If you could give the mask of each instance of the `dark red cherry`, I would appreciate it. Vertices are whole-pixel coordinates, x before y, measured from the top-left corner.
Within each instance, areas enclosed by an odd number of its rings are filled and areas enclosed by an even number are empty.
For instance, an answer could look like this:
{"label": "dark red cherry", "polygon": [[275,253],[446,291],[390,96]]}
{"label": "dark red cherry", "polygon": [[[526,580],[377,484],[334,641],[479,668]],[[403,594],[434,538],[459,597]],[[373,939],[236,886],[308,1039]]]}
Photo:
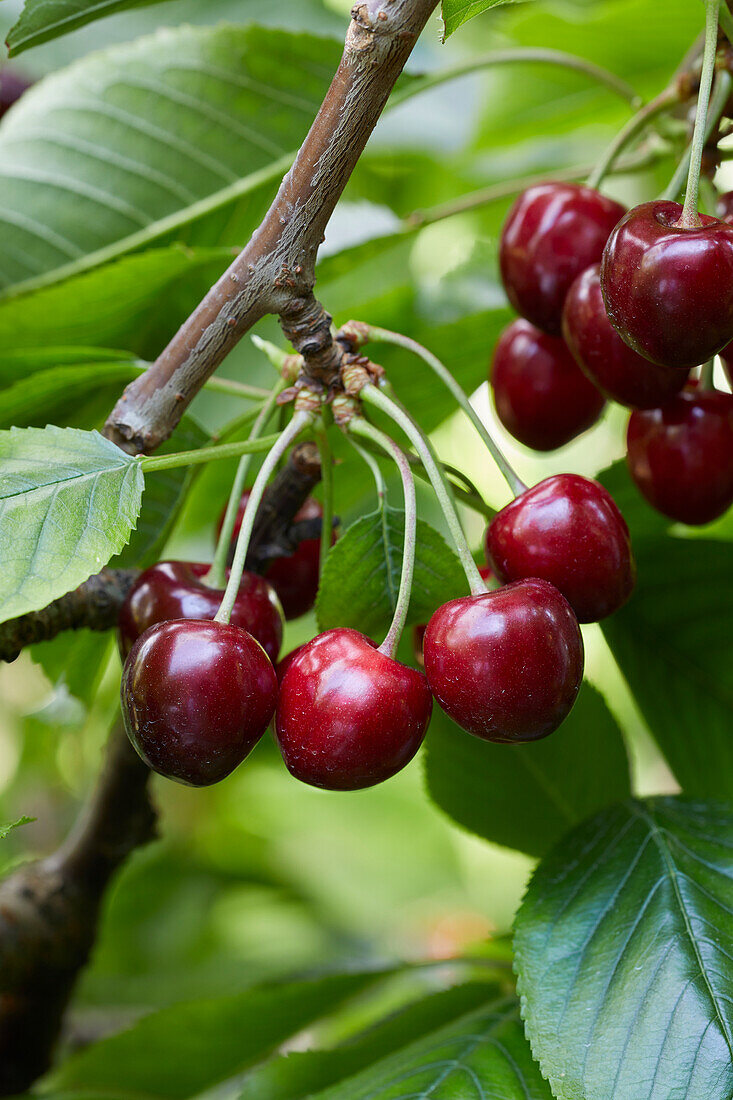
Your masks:
{"label": "dark red cherry", "polygon": [[626,602],[634,588],[636,572],[628,528],[612,497],[598,482],[576,474],[563,474],[550,477],[524,492],[497,514],[488,526],[485,541],[487,559],[502,583],[537,577],[553,584],[569,602],[580,622],[595,622],[611,614]]}
{"label": "dark red cherry", "polygon": [[[423,649],[425,632],[427,628],[427,623],[420,623],[413,626],[412,638],[413,650],[416,662],[421,668],[424,667],[424,658]],[[488,582],[493,575],[492,569],[487,565],[479,565],[478,570],[483,580]]]}
{"label": "dark red cherry", "polygon": [[432,712],[432,698],[424,675],[379,652],[372,641],[354,629],[340,628],[327,631],[304,646],[291,662],[282,680],[276,718],[276,733],[286,767],[298,780],[328,790],[354,790],[369,787],[393,776],[413,758],[423,740]]}
{"label": "dark red cherry", "polygon": [[733,503],[733,394],[698,389],[684,391],[660,408],[634,412],[630,417],[627,435],[627,459],[632,478],[647,501],[666,517],[690,525],[706,524],[723,514]]}
{"label": "dark red cherry", "polygon": [[[318,590],[320,567],[320,538],[301,540],[293,554],[273,560],[265,571],[264,575],[277,594],[287,620],[295,619],[309,611],[314,605]],[[322,505],[313,498],[308,498],[294,518],[294,523],[323,517]],[[233,542],[238,537],[250,491],[246,490],[242,496],[238,510],[233,533]],[[218,526],[220,532],[224,516],[222,512]]]}
{"label": "dark red cherry", "polygon": [[[119,616],[120,644],[123,656],[127,654],[135,640],[153,624],[174,619],[213,619],[221,603],[224,591],[207,586],[202,579],[210,568],[207,564],[164,560],[141,573],[125,600]],[[264,648],[271,661],[275,662],[281,646],[283,630],[282,614],[273,590],[263,578],[245,571],[231,618],[231,623],[251,633]]]}
{"label": "dark red cherry", "polygon": [[272,664],[257,640],[239,627],[206,620],[185,619],[155,624],[134,643],[123,668],[121,691],[122,713],[128,736],[141,758],[159,774],[189,785],[204,786],[223,780],[244,760],[265,731],[273,715],[277,698],[277,682]]}
{"label": "dark red cherry", "polygon": [[508,297],[517,312],[548,333],[559,336],[561,330],[561,317],[565,296],[575,278],[591,264],[600,261],[609,234],[625,212],[625,207],[580,184],[547,182],[530,187],[518,197],[508,215],[500,240],[499,255],[501,274]]}
{"label": "dark red cherry", "polygon": [[563,332],[564,340],[579,366],[594,385],[608,398],[628,407],[645,408],[658,406],[683,388],[688,375],[686,370],[670,370],[652,363],[635,352],[618,334],[609,320],[602,297],[600,278],[600,265],[596,263],[575,280],[566,297],[563,313]]}
{"label": "dark red cherry", "polygon": [[2,68],[0,72],[0,119],[7,110],[26,92],[33,82],[29,79],[7,68]]}
{"label": "dark red cherry", "polygon": [[609,238],[602,261],[601,282],[604,300],[612,324],[626,343],[641,355],[660,366],[671,368],[690,368],[707,361],[733,339],[733,227],[715,218],[703,215],[701,227],[683,230],[675,225],[683,209],[678,203],[655,200],[636,207],[624,217]]}
{"label": "dark red cherry", "polygon": [[447,714],[465,730],[489,741],[517,743],[536,740],[551,734],[567,717],[576,699],[583,673],[583,643],[578,623],[571,608],[559,591],[543,580],[530,578],[481,595],[458,598],[440,607],[431,617],[424,639],[425,671],[431,690]]}
{"label": "dark red cherry", "polygon": [[295,658],[305,647],[308,643],[303,643],[284,655],[276,665],[275,668],[278,684],[280,684],[287,670]]}
{"label": "dark red cherry", "polygon": [[502,424],[517,440],[537,451],[550,451],[562,446],[592,426],[597,420],[605,404],[604,397],[581,371],[562,339],[547,335],[524,319],[517,319],[505,329],[498,341],[494,353],[490,376],[493,398],[497,414]]}

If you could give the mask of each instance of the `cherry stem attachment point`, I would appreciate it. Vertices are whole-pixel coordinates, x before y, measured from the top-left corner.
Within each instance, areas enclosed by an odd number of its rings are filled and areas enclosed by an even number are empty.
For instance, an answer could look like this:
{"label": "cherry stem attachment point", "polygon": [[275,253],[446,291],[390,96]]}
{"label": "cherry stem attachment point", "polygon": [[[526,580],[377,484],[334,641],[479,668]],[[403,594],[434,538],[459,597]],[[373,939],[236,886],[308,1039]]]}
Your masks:
{"label": "cherry stem attachment point", "polygon": [[424,361],[449,390],[461,408],[470,419],[510,488],[515,497],[527,489],[496,443],[471,403],[465,392],[448,369],[433,353],[413,339],[398,333],[371,325],[359,325],[367,334],[368,341],[387,343],[400,347],[413,353]]}
{"label": "cherry stem attachment point", "polygon": [[[226,565],[239,506],[252,457],[251,453],[243,454],[239,462],[229,497],[225,514],[211,567],[203,579],[204,583],[214,588],[220,589],[224,587],[226,579]],[[250,440],[259,439],[275,409],[278,395],[286,386],[286,382],[282,379],[276,385],[261,409],[253,425],[249,435]]]}
{"label": "cherry stem attachment point", "polygon": [[240,585],[255,520],[267,483],[274,472],[280,458],[295,440],[313,421],[313,413],[305,411],[297,411],[284,431],[275,438],[254,482],[244,513],[229,577],[222,602],[214,620],[225,624],[229,623]]}
{"label": "cherry stem attachment point", "polygon": [[406,621],[409,607],[414,573],[417,523],[417,507],[414,481],[408,460],[403,452],[391,438],[361,417],[354,417],[348,424],[348,431],[362,436],[377,444],[392,457],[398,467],[403,487],[405,524],[401,574],[399,589],[392,621],[386,636],[378,650],[394,659]]}
{"label": "cherry stem attachment point", "polygon": [[202,465],[217,459],[237,458],[245,454],[261,453],[268,450],[278,440],[278,435],[274,434],[256,439],[216,445],[168,455],[144,456],[136,459],[144,473],[150,473],[162,470],[173,469],[189,466]]}
{"label": "cherry stem attachment point", "polygon": [[430,479],[431,484],[442,510],[472,594],[485,593],[487,589],[471,554],[455,505],[448,482],[429,441],[404,408],[372,383],[367,383],[359,393],[362,401],[380,410],[393,420],[403,431],[416,451]]}
{"label": "cherry stem attachment point", "polygon": [[322,578],[328,554],[331,548],[333,535],[333,501],[334,493],[333,460],[330,444],[328,438],[325,416],[329,415],[324,410],[316,434],[321,466],[322,504],[321,537],[320,544],[319,578]]}
{"label": "cherry stem attachment point", "polygon": [[677,228],[688,229],[697,228],[702,224],[698,213],[699,185],[702,157],[706,140],[708,112],[716,59],[720,0],[705,0],[706,19],[704,48],[696,115],[690,151],[690,160],[686,192],[682,213],[676,224]]}
{"label": "cherry stem attachment point", "polygon": [[679,102],[679,95],[675,86],[671,85],[643,107],[624,125],[587,178],[587,186],[597,189],[614,165],[618,157],[628,143],[644,130],[652,119]]}

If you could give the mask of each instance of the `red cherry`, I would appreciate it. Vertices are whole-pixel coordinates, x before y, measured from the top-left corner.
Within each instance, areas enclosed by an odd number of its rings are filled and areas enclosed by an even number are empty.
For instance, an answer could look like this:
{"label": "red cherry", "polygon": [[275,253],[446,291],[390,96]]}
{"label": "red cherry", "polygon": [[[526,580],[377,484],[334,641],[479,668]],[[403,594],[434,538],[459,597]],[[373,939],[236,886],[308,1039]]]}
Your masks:
{"label": "red cherry", "polygon": [[647,408],[657,406],[682,389],[687,378],[687,372],[657,366],[635,352],[618,334],[609,320],[602,297],[600,277],[600,265],[595,264],[575,280],[566,297],[563,313],[563,336],[568,347],[580,367],[593,384],[608,398],[628,407]]}
{"label": "red cherry", "polygon": [[575,701],[583,675],[583,643],[579,627],[571,607],[557,589],[541,579],[524,580],[484,594],[456,599],[438,608],[428,624],[424,644],[425,668],[430,688],[447,714],[467,731],[489,741],[516,743],[540,739],[552,733],[567,717]]}
{"label": "red cherry", "polygon": [[[127,596],[119,617],[120,645],[124,657],[138,637],[153,624],[174,619],[214,619],[224,594],[222,590],[209,587],[201,579],[210,568],[207,564],[176,561],[165,561],[152,566],[140,575]],[[264,648],[271,661],[276,660],[282,642],[283,626],[282,615],[272,588],[260,576],[244,572],[230,622],[249,632]]]}
{"label": "red cherry", "polygon": [[650,361],[668,368],[693,367],[707,361],[733,339],[733,227],[715,218],[703,215],[701,228],[683,229],[675,226],[683,207],[673,202],[655,201],[643,204],[630,211],[611,234],[602,260],[601,281],[604,300],[612,324],[627,344]]}
{"label": "red cherry", "polygon": [[139,755],[153,770],[166,777],[193,786],[205,786],[224,779],[244,760],[267,728],[274,712],[277,696],[277,684],[273,666],[259,643],[242,628],[210,621],[185,619],[155,624],[135,642],[124,665],[121,689],[122,714],[128,735]]}
{"label": "red cherry", "polygon": [[[320,539],[303,539],[292,554],[272,561],[265,571],[264,575],[277,594],[287,620],[295,619],[309,611],[314,605],[318,589],[320,569]],[[294,523],[307,520],[322,518],[323,510],[319,502],[309,497],[294,518]],[[241,527],[246,505],[252,490],[246,490],[242,495],[237,514],[232,538],[235,543]],[[218,524],[217,535],[221,530],[224,516],[223,512]]]}
{"label": "red cherry", "polygon": [[[414,625],[412,635],[413,650],[416,662],[421,668],[424,667],[424,656],[423,651],[424,641],[424,637],[427,626],[426,622]],[[490,578],[494,575],[492,569],[487,565],[479,565],[478,570],[483,580],[488,582]]]}
{"label": "red cherry", "polygon": [[550,477],[524,492],[497,514],[488,526],[485,541],[487,558],[502,582],[538,577],[554,585],[569,602],[580,622],[595,622],[611,614],[626,602],[634,588],[636,572],[628,528],[612,497],[598,482],[576,474],[563,474]]}
{"label": "red cherry", "polygon": [[292,650],[282,657],[275,667],[278,684],[282,683],[282,680],[286,672],[295,658],[305,647],[308,643],[303,643]]}
{"label": "red cherry", "polygon": [[550,451],[562,446],[593,425],[597,420],[605,404],[604,398],[578,367],[563,340],[547,335],[525,320],[517,319],[504,330],[495,348],[490,378],[496,412],[503,426],[520,442],[538,451]]}
{"label": "red cherry", "polygon": [[346,627],[324,632],[302,648],[289,665],[282,680],[276,718],[277,737],[286,767],[296,778],[308,784],[330,790],[357,790],[382,782],[397,773],[414,757],[424,737],[432,712],[432,698],[424,675],[381,653],[367,636]]}
{"label": "red cherry", "polygon": [[508,215],[500,241],[499,256],[502,279],[510,301],[518,313],[549,334],[560,335],[561,317],[565,296],[575,278],[591,264],[600,261],[609,234],[625,212],[625,207],[580,184],[548,182],[530,187],[518,197]]}
{"label": "red cherry", "polygon": [[642,494],[653,507],[669,518],[691,525],[705,524],[723,514],[733,503],[733,394],[697,389],[684,391],[660,408],[634,412],[630,417],[627,434],[628,464],[632,477]]}
{"label": "red cherry", "polygon": [[0,119],[7,110],[19,99],[32,84],[31,80],[4,67],[0,72]]}

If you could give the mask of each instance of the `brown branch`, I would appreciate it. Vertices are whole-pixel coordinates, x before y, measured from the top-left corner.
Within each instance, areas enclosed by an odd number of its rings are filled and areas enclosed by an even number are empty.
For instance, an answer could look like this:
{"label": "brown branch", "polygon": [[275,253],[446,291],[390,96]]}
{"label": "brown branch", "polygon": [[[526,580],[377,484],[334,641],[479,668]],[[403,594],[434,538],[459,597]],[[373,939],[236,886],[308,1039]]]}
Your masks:
{"label": "brown branch", "polygon": [[54,601],[46,607],[0,624],[0,661],[13,662],[24,648],[35,643],[52,639],[63,631],[87,628],[96,631],[105,631],[116,627],[119,611],[126,596],[138,574],[138,569],[122,570],[104,569],[71,592]]}
{"label": "brown branch", "polygon": [[109,417],[105,430],[109,438],[131,452],[152,451],[170,435],[189,403],[240,338],[266,313],[279,314],[296,349],[304,355],[309,376],[328,385],[334,374],[336,358],[328,326],[329,319],[313,296],[316,256],[331,215],[417,39],[439,0],[366,0],[354,6],[341,63],[314,122],[265,219],[238,258],[213,287],[149,370],[131,383]]}
{"label": "brown branch", "polygon": [[132,851],[155,836],[155,815],[146,792],[149,773],[118,724],[110,737],[104,769],[84,814],[64,846],[45,860],[22,867],[0,884],[0,1097],[24,1092],[49,1066],[52,1052],[62,1024],[63,1015],[81,968],[86,964],[95,940],[101,899],[114,872]]}

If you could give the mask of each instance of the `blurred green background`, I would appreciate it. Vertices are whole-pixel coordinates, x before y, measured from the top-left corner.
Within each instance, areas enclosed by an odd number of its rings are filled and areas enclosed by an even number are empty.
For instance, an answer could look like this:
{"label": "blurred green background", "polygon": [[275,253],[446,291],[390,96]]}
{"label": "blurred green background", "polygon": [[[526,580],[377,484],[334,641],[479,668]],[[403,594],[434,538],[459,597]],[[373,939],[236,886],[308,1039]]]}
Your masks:
{"label": "blurred green background", "polygon": [[[479,840],[454,826],[425,796],[420,759],[381,787],[353,794],[324,793],[299,785],[288,776],[268,736],[233,777],[212,790],[194,791],[155,781],[163,839],[133,857],[108,896],[98,948],[77,996],[75,1013],[81,1022],[92,1012],[114,1026],[131,1013],[193,995],[233,991],[257,979],[320,965],[394,958],[448,958],[475,943],[508,930],[532,865],[528,858]],[[629,114],[629,106],[586,78],[559,69],[522,65],[473,74],[411,99],[382,120],[335,216],[325,247],[318,293],[339,322],[354,316],[420,336],[452,361],[471,361],[477,380],[485,375],[495,337],[507,316],[496,267],[497,236],[510,199],[407,233],[404,217],[489,184],[571,165],[591,164]],[[119,665],[111,642],[99,682],[90,674],[82,685],[53,684],[28,654],[0,671],[0,821],[27,814],[37,819],[4,842],[2,858],[11,862],[50,851],[63,836],[95,775],[119,686]],[[515,45],[542,45],[574,51],[626,77],[644,98],[659,92],[703,23],[703,5],[690,0],[549,0],[496,8],[441,46],[437,19],[430,22],[411,63],[413,71],[441,68],[483,50]],[[20,57],[14,67],[37,78],[95,50],[182,22],[252,21],[343,37],[350,0],[174,0],[98,23]],[[674,791],[675,782],[654,747],[596,627],[586,629],[589,679],[602,689],[629,742],[638,793]],[[623,454],[624,412],[613,407],[594,430],[561,451],[541,460],[499,433],[521,476],[530,483],[559,469],[593,474]],[[443,397],[431,390],[430,425],[442,455],[469,473],[491,504],[501,506],[507,494],[481,446]],[[166,554],[206,558],[213,550],[212,524],[225,499],[232,465],[220,462],[195,488]],[[648,173],[610,179],[608,191],[628,203],[654,196],[672,173],[669,157]],[[367,506],[368,483],[359,468],[345,461],[337,471],[338,511],[346,523]],[[270,371],[246,341],[221,369],[229,377],[261,382]],[[231,415],[230,399],[206,393],[191,410],[212,431]],[[397,382],[408,401],[419,368],[390,353],[382,359],[403,363]],[[314,634],[315,622],[311,617],[289,625],[285,650]],[[0,30],[11,26],[21,4],[5,0],[0,11]],[[475,516],[465,516],[477,552],[483,531]],[[477,405],[491,418],[485,385],[476,392]],[[265,322],[257,331],[277,340],[277,326]],[[106,643],[97,637],[91,647],[98,654]],[[435,520],[425,499],[422,513]]]}

